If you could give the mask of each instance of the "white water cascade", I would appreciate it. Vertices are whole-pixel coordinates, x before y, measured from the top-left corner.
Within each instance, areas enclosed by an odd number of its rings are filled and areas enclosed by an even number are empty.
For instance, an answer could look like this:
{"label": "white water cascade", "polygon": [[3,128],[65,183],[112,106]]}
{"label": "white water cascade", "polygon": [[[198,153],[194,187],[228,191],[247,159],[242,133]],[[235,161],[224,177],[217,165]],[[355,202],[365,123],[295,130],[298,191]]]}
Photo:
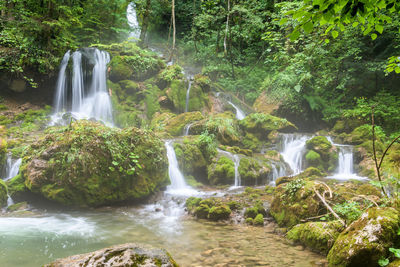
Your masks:
{"label": "white water cascade", "polygon": [[131,29],[131,31],[129,35],[129,37],[133,37],[135,39],[139,39],[141,31],[137,17],[136,8],[135,4],[132,2],[128,5],[127,10],[127,17],[128,23]]}
{"label": "white water cascade", "polygon": [[21,158],[14,160],[11,155],[8,155],[5,168],[5,174],[3,180],[5,181],[9,180],[13,178],[18,174],[19,170],[22,160]]}
{"label": "white water cascade", "polygon": [[292,134],[282,134],[282,149],[280,153],[283,157],[285,161],[290,167],[292,172],[291,175],[297,175],[303,171],[303,157],[306,149],[305,148],[306,142],[311,136]]}
{"label": "white water cascade", "polygon": [[170,140],[165,142],[165,146],[167,151],[167,156],[169,165],[168,169],[170,181],[171,181],[171,185],[169,185],[166,192],[175,195],[182,195],[189,196],[194,194],[198,194],[198,192],[186,184],[184,177],[179,168],[178,162],[176,156],[173,146],[173,142]]}
{"label": "white water cascade", "polygon": [[244,112],[231,102],[229,101],[227,101],[231,106],[235,108],[236,112],[236,118],[239,120],[241,120],[245,118],[246,116]]}
{"label": "white water cascade", "polygon": [[189,133],[191,126],[195,123],[191,123],[186,125],[185,125],[183,133],[184,137],[185,136],[189,135]]}
{"label": "white water cascade", "polygon": [[[87,48],[75,51],[72,55],[72,75],[67,75],[70,74],[66,71],[70,57],[70,50],[65,54],[61,64],[57,83],[54,104],[54,109],[55,113],[52,116],[51,124],[53,125],[69,123],[64,118],[66,113],[75,119],[88,119],[92,118],[101,121],[110,126],[113,125],[112,110],[112,106],[110,96],[107,87],[106,79],[107,65],[110,60],[109,54],[96,48]],[[69,83],[69,76],[71,76],[71,82]]]}
{"label": "white water cascade", "polygon": [[358,176],[354,171],[353,147],[354,146],[348,145],[338,144],[334,143],[331,137],[327,137],[328,140],[337,148],[338,152],[338,165],[337,170],[335,174],[326,178],[329,178],[339,180],[366,180],[369,178]]}
{"label": "white water cascade", "polygon": [[230,189],[234,189],[240,187],[241,185],[241,179],[240,174],[238,170],[240,163],[240,159],[239,155],[230,153],[230,152],[219,149],[217,149],[218,153],[224,154],[230,158],[234,163],[235,176],[234,179],[234,185],[230,187]]}
{"label": "white water cascade", "polygon": [[275,185],[275,180],[286,175],[286,169],[284,164],[279,162],[271,162],[271,165],[272,171],[270,175],[271,185]]}
{"label": "white water cascade", "polygon": [[192,84],[192,77],[189,76],[188,79],[188,86],[186,94],[186,99],[185,112],[188,112],[189,110],[189,105],[190,95],[190,91]]}

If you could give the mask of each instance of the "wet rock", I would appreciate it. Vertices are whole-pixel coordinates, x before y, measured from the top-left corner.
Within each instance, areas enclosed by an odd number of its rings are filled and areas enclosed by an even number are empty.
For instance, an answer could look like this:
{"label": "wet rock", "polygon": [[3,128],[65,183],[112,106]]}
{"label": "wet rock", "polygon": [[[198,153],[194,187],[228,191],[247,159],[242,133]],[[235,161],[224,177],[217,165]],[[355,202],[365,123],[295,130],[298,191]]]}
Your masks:
{"label": "wet rock", "polygon": [[3,207],[7,205],[7,187],[3,180],[0,179],[0,207]]}
{"label": "wet rock", "polygon": [[178,267],[177,263],[172,258],[169,253],[162,249],[157,249],[150,246],[131,243],[118,245],[85,254],[76,255],[61,259],[59,259],[49,264],[45,265],[45,267],[71,267],[80,266],[93,267],[98,266],[111,267],[137,267]]}
{"label": "wet rock", "polygon": [[363,266],[367,267],[378,266],[377,262],[382,257],[386,257],[388,253],[388,249],[396,244],[399,240],[397,233],[400,227],[400,213],[393,208],[376,208],[374,207],[367,210],[359,219],[355,221],[344,231],[340,234],[329,253],[328,258],[329,266],[341,267],[342,266]]}

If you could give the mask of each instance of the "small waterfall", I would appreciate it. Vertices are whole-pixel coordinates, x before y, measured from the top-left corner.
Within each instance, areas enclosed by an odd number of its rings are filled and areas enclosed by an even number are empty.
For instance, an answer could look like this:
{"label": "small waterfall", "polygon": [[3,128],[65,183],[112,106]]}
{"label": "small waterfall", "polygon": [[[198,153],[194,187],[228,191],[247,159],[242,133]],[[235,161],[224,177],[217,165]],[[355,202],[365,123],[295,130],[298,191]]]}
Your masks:
{"label": "small waterfall", "polygon": [[240,174],[238,170],[239,165],[240,163],[240,159],[238,155],[236,154],[234,154],[233,157],[234,161],[235,177],[234,186],[236,187],[240,187],[241,185],[241,179]]}
{"label": "small waterfall", "polygon": [[[107,52],[99,50],[95,48],[88,48],[75,51],[72,55],[72,73],[71,84],[68,83],[68,74],[66,71],[70,56],[70,50],[65,54],[61,64],[57,84],[54,105],[55,112],[52,117],[51,125],[64,124],[69,123],[63,119],[63,115],[67,112],[75,119],[86,119],[93,118],[104,122],[109,125],[113,124],[111,99],[107,88],[106,77],[107,65],[110,60],[110,56]],[[94,68],[90,69],[91,65]]]}
{"label": "small waterfall", "polygon": [[241,186],[241,179],[240,174],[238,170],[240,163],[240,159],[239,155],[230,153],[230,152],[219,149],[217,149],[218,153],[224,154],[230,158],[231,158],[234,163],[235,176],[234,181],[234,185],[230,188],[233,189]]}
{"label": "small waterfall", "polygon": [[303,171],[303,157],[305,152],[305,148],[306,142],[310,137],[309,136],[292,134],[283,134],[281,155],[282,155],[285,161],[290,167],[292,171],[291,175],[297,175]]}
{"label": "small waterfall", "polygon": [[21,158],[17,159],[18,160],[13,160],[11,155],[8,155],[6,164],[5,169],[5,175],[3,179],[5,181],[9,180],[13,178],[18,174],[19,170],[22,160]]}
{"label": "small waterfall", "polygon": [[327,137],[330,142],[337,148],[338,152],[338,165],[337,170],[335,174],[331,176],[326,177],[329,178],[340,180],[348,180],[352,179],[357,180],[366,180],[369,178],[358,176],[354,171],[353,146],[349,145],[335,144],[332,139],[331,137]]}
{"label": "small waterfall", "polygon": [[245,118],[246,117],[245,113],[241,110],[235,105],[232,102],[228,101],[227,101],[231,106],[235,108],[236,112],[236,118],[239,120],[241,120]]}
{"label": "small waterfall", "polygon": [[8,207],[15,204],[13,200],[9,194],[7,194],[7,207]]}
{"label": "small waterfall", "polygon": [[168,168],[170,181],[171,181],[171,185],[168,186],[167,192],[176,195],[190,195],[198,193],[198,192],[194,190],[189,186],[186,183],[184,177],[179,168],[178,162],[176,156],[173,146],[173,142],[169,140],[165,142],[165,146],[167,151],[167,155],[169,166]]}
{"label": "small waterfall", "polygon": [[190,91],[192,84],[192,80],[190,76],[188,79],[188,86],[186,94],[186,99],[185,112],[188,112],[189,108]]}
{"label": "small waterfall", "polygon": [[138,39],[140,38],[140,34],[141,32],[139,24],[137,17],[136,8],[135,4],[132,2],[128,5],[127,10],[127,17],[128,23],[131,29],[131,31],[129,35],[129,37],[134,37],[132,38]]}
{"label": "small waterfall", "polygon": [[185,136],[189,135],[189,131],[191,127],[194,123],[190,123],[190,124],[185,125],[183,133],[184,137]]}
{"label": "small waterfall", "polygon": [[286,175],[286,170],[285,165],[279,162],[271,162],[271,165],[272,171],[269,178],[270,178],[271,182],[274,186],[275,183],[275,180]]}

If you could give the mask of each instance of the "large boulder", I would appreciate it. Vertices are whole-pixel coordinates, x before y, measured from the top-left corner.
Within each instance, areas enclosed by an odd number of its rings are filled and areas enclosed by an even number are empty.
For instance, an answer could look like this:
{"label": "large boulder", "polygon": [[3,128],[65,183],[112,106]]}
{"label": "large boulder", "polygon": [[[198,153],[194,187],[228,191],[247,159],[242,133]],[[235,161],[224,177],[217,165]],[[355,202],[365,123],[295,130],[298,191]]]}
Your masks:
{"label": "large boulder", "polygon": [[268,182],[269,175],[271,171],[271,167],[268,163],[268,160],[260,158],[250,157],[241,157],[238,169],[240,176],[242,185],[249,186],[265,184]]}
{"label": "large boulder", "polygon": [[400,214],[395,208],[379,208],[375,207],[367,210],[359,219],[355,221],[344,231],[340,234],[329,253],[328,258],[329,266],[335,267],[354,266],[373,267],[378,266],[378,259],[388,256],[388,249],[396,244],[399,240],[398,231],[400,227]]}
{"label": "large boulder", "polygon": [[337,160],[338,156],[333,146],[325,136],[315,136],[306,142],[307,152],[305,157],[306,159],[306,165],[309,167],[314,167],[319,169],[322,171],[326,171],[333,172],[337,165]]}
{"label": "large boulder", "polygon": [[198,121],[204,119],[203,115],[199,112],[187,112],[178,115],[167,120],[162,122],[165,124],[165,130],[170,134],[173,136],[180,136],[183,134],[185,126],[196,121]]}
{"label": "large boulder", "polygon": [[222,155],[218,155],[217,157],[213,159],[212,163],[208,166],[208,180],[209,184],[214,185],[233,185],[235,180],[235,165],[232,159],[226,156]]}
{"label": "large boulder", "polygon": [[332,247],[342,228],[342,224],[338,221],[332,221],[330,222],[308,222],[303,224],[299,224],[295,226],[287,233],[286,238],[295,242],[300,243],[312,249],[322,253],[327,254],[331,247]]}
{"label": "large boulder", "polygon": [[76,255],[61,259],[59,259],[49,264],[45,265],[45,267],[68,267],[77,266],[94,267],[99,266],[130,267],[154,267],[158,266],[167,267],[178,267],[178,265],[167,251],[151,247],[151,246],[132,243],[126,243],[128,244],[117,245],[92,252],[84,254]]}
{"label": "large boulder", "polygon": [[80,206],[98,206],[123,201],[135,200],[144,198],[166,186],[169,182],[167,171],[168,165],[164,146],[162,141],[149,132],[134,128],[119,129],[106,127],[98,123],[86,121],[77,121],[66,127],[54,130],[30,146],[26,153],[21,170],[22,179],[30,191],[37,193],[49,199],[65,205]]}

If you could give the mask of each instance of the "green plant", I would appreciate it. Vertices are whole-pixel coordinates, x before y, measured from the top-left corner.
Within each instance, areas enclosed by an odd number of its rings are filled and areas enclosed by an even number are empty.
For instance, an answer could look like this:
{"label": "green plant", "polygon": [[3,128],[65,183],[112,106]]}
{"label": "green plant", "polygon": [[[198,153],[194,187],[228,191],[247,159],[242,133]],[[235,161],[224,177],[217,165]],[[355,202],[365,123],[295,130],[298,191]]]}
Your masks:
{"label": "green plant", "polygon": [[285,189],[289,197],[294,197],[294,196],[298,190],[302,188],[305,184],[305,181],[299,178],[294,180],[293,180],[286,184]]}
{"label": "green plant", "polygon": [[357,202],[349,202],[347,201],[340,204],[335,204],[337,205],[333,206],[333,210],[341,217],[345,219],[347,225],[356,220],[360,217],[363,211],[360,206],[361,205]]}

